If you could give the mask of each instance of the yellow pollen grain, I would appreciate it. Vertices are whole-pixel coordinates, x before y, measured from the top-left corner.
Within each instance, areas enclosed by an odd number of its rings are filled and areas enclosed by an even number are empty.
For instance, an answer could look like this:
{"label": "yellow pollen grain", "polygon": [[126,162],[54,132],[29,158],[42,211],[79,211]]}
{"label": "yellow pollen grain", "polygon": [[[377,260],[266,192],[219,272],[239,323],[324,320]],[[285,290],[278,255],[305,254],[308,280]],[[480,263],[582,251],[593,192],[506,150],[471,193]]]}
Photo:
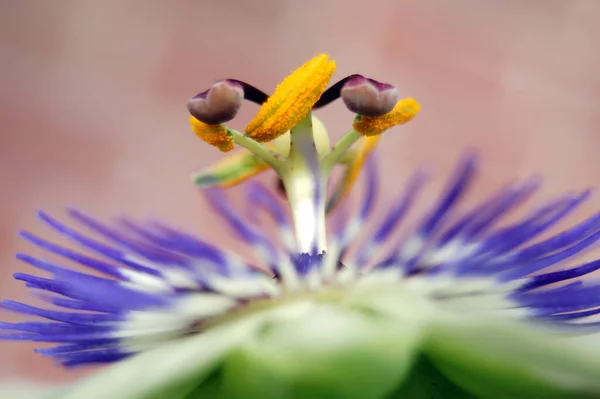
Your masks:
{"label": "yellow pollen grain", "polygon": [[413,98],[401,99],[390,112],[381,116],[374,117],[359,115],[355,120],[353,127],[356,131],[366,136],[371,136],[378,135],[390,128],[397,125],[406,123],[416,116],[420,109],[420,105]]}
{"label": "yellow pollen grain", "polygon": [[190,115],[190,122],[193,132],[202,140],[209,144],[218,148],[223,152],[227,152],[234,149],[234,143],[224,126],[219,124],[213,125],[206,124],[198,120],[194,117]]}
{"label": "yellow pollen grain", "polygon": [[275,91],[261,107],[258,113],[246,128],[246,133],[255,140],[259,142],[266,142],[271,141],[287,132],[305,118],[325,90],[335,70],[335,62],[329,60],[327,55],[322,54],[315,57],[287,76],[277,87]]}

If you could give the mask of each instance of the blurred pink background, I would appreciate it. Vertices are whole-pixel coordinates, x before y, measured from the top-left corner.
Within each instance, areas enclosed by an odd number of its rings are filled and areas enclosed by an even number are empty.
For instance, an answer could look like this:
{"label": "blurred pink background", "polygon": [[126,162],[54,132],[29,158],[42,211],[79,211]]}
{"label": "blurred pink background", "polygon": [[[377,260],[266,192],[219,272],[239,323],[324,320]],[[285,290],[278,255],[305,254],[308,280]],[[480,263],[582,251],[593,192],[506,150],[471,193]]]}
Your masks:
{"label": "blurred pink background", "polygon": [[[157,216],[200,234],[214,231],[214,219],[189,181],[189,174],[220,158],[222,154],[198,141],[189,129],[186,100],[220,78],[236,77],[268,91],[291,70],[317,53],[325,52],[338,62],[337,79],[356,72],[398,85],[406,95],[415,97],[423,106],[421,114],[410,124],[387,133],[379,153],[384,169],[384,196],[395,194],[408,174],[418,165],[431,164],[443,177],[464,148],[478,148],[485,158],[481,180],[472,198],[477,198],[511,178],[539,174],[545,176],[544,195],[600,184],[600,24],[600,2],[593,0],[462,0],[458,1],[340,0],[280,0],[170,1],[0,0],[0,121],[0,181],[1,193],[0,224],[0,297],[23,298],[27,290],[10,276],[17,270],[33,271],[13,258],[15,252],[33,249],[19,240],[15,232],[24,227],[50,238],[49,230],[34,220],[38,208],[60,215],[65,206],[74,205],[105,218],[124,214]],[[83,372],[66,372],[32,352],[33,345],[1,342],[0,376],[58,380],[74,378]],[[319,114],[335,136],[348,129],[353,116],[338,102]],[[233,125],[242,128],[258,107],[248,103]],[[594,199],[578,214],[582,215],[600,207],[600,200]]]}

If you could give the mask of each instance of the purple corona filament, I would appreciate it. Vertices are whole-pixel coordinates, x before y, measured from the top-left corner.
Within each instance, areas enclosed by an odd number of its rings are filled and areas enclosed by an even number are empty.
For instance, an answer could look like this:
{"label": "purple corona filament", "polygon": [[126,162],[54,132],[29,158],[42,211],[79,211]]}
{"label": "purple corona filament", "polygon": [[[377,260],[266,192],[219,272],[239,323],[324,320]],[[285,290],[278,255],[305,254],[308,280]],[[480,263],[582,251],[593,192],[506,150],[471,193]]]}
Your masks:
{"label": "purple corona filament", "polygon": [[[58,261],[47,261],[25,254],[17,254],[18,259],[43,272],[45,277],[17,272],[14,277],[36,291],[49,306],[39,307],[8,300],[2,302],[3,308],[22,315],[32,321],[0,324],[3,339],[55,344],[36,351],[68,367],[96,363],[114,362],[182,336],[201,333],[204,322],[256,300],[288,295],[282,288],[310,291],[336,282],[335,275],[354,269],[357,279],[369,274],[387,272],[392,281],[447,278],[453,289],[431,288],[426,295],[440,306],[450,306],[455,299],[471,298],[474,304],[489,295],[500,293],[508,307],[496,310],[517,310],[514,317],[591,332],[599,323],[587,319],[600,313],[600,288],[598,283],[582,281],[586,275],[600,269],[600,260],[572,265],[566,261],[600,240],[600,212],[548,238],[535,240],[565,218],[589,197],[589,191],[561,197],[531,211],[519,220],[509,224],[503,223],[503,217],[526,201],[539,185],[537,180],[505,186],[472,209],[464,209],[460,204],[475,179],[478,159],[470,154],[463,157],[442,193],[414,229],[403,228],[403,222],[420,195],[426,176],[416,172],[400,190],[398,198],[379,222],[373,221],[378,179],[373,161],[367,163],[364,175],[364,195],[356,211],[347,211],[349,217],[329,235],[327,252],[310,254],[296,252],[291,223],[282,198],[264,186],[254,183],[247,185],[246,201],[254,210],[250,219],[229,204],[222,190],[209,190],[206,194],[210,203],[239,239],[256,251],[259,263],[251,264],[220,248],[192,235],[156,222],[141,223],[126,218],[115,224],[104,224],[77,210],[68,211],[74,227],[40,211],[39,217],[50,228],[79,246],[80,252],[53,243],[28,232],[21,233],[24,239],[50,253],[79,264],[82,268],[76,271]],[[271,217],[279,241],[261,227],[260,217]],[[462,284],[474,277],[489,282],[484,289],[473,290]],[[468,312],[471,308],[467,301],[459,311]]]}

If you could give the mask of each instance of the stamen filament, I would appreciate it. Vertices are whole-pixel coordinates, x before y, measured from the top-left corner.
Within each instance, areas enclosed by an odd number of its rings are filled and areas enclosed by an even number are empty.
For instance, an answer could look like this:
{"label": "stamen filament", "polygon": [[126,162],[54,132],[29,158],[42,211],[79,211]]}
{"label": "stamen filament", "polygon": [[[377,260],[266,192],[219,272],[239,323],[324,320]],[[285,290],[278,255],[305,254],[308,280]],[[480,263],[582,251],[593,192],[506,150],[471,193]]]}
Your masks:
{"label": "stamen filament", "polygon": [[245,148],[268,164],[279,174],[284,169],[285,161],[281,159],[281,155],[269,149],[264,145],[248,137],[236,130],[226,127],[227,130],[235,143]]}
{"label": "stamen filament", "polygon": [[324,156],[321,162],[323,170],[329,173],[333,168],[341,159],[347,152],[349,148],[364,136],[353,129],[343,135],[335,144],[332,149],[328,154]]}

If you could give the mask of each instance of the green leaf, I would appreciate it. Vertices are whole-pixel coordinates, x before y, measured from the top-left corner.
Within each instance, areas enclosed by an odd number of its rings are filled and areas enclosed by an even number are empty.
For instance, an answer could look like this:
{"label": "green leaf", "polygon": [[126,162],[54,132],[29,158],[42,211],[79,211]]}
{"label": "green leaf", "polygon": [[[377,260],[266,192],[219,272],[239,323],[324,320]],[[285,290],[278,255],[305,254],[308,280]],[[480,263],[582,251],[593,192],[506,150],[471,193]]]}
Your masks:
{"label": "green leaf", "polygon": [[542,399],[563,398],[570,399],[600,397],[600,345],[581,346],[571,339],[552,331],[515,322],[507,321],[501,324],[494,320],[482,318],[477,320],[446,320],[433,326],[426,348],[434,364],[451,380],[481,398],[500,399],[509,398],[538,398]]}

